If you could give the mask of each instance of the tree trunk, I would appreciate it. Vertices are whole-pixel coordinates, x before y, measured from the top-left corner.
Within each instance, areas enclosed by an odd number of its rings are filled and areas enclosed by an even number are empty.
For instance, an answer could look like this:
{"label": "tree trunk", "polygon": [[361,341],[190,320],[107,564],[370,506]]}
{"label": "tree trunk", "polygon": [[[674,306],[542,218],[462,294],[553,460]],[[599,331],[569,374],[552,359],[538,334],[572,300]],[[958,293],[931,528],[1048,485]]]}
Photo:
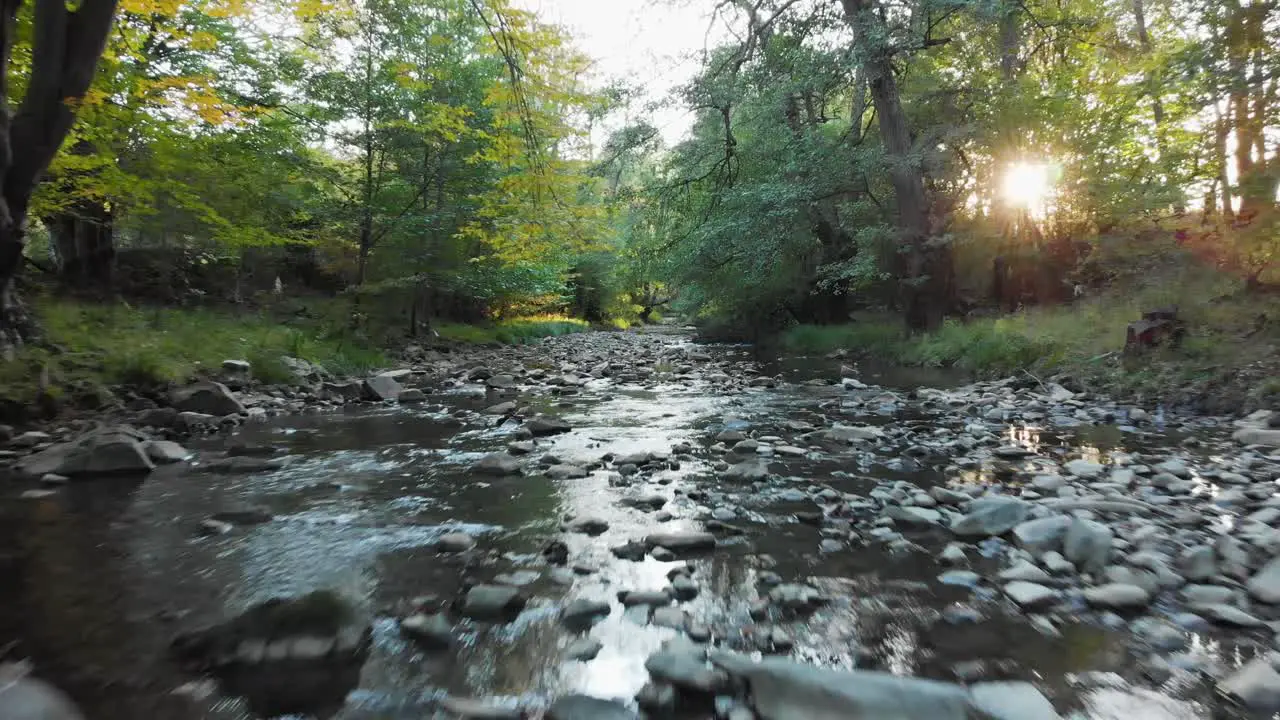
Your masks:
{"label": "tree trunk", "polygon": [[362,286],[366,279],[368,260],[373,245],[373,204],[375,193],[374,166],[373,87],[373,20],[370,16],[366,21],[364,56],[365,83],[364,88],[363,137],[364,169],[356,286]]}
{"label": "tree trunk", "polygon": [[15,279],[23,264],[27,212],[32,191],[71,128],[78,103],[87,90],[107,40],[115,8],[115,0],[83,0],[73,9],[62,0],[35,0],[31,33],[30,73],[22,102],[12,119],[7,109],[10,103],[8,80],[18,14],[23,0],[0,0],[0,218],[0,342],[8,353],[35,331],[15,289]]}
{"label": "tree trunk", "polygon": [[894,75],[885,22],[877,12],[876,0],[842,0],[845,14],[862,49],[862,67],[866,75],[889,165],[889,174],[895,195],[900,246],[899,253],[899,273],[907,325],[914,329],[928,329],[940,325],[949,301],[950,271],[949,249],[942,245],[932,246],[929,242],[929,217],[922,170],[912,156],[913,144]]}
{"label": "tree trunk", "polygon": [[[1230,132],[1230,128],[1228,116],[1215,109],[1214,162],[1216,167],[1218,184],[1221,189],[1221,201],[1223,220],[1229,224],[1234,222],[1234,212],[1231,188],[1228,177],[1228,160],[1226,146],[1226,142]],[[1226,112],[1230,114],[1230,105]]]}
{"label": "tree trunk", "polygon": [[44,220],[57,256],[59,272],[64,281],[78,288],[102,288],[110,285],[115,256],[112,212],[103,204],[85,200],[78,202],[68,211]]}

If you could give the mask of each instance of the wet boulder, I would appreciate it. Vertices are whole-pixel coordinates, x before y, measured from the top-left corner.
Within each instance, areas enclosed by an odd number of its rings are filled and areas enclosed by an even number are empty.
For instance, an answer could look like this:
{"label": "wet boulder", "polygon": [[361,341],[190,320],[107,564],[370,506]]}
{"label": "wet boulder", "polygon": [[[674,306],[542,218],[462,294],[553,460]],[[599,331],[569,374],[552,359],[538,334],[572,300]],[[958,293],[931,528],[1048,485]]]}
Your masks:
{"label": "wet boulder", "polygon": [[144,448],[148,457],[156,464],[170,464],[180,462],[191,457],[192,453],[176,442],[164,440],[152,440],[145,443]]}
{"label": "wet boulder", "polygon": [[1085,601],[1093,606],[1116,610],[1128,610],[1144,608],[1151,603],[1151,594],[1143,588],[1136,585],[1123,583],[1110,583],[1104,585],[1088,588],[1083,593]]}
{"label": "wet boulder", "polygon": [[609,615],[611,611],[611,606],[607,601],[584,598],[577,598],[564,607],[561,612],[561,620],[566,627],[577,630],[585,630]]}
{"label": "wet boulder", "polygon": [[156,467],[144,445],[147,436],[127,426],[117,426],[98,429],[69,442],[56,444],[22,459],[16,466],[19,473],[29,477],[41,477],[50,473],[68,477],[121,474],[146,474]]}
{"label": "wet boulder", "polygon": [[452,626],[442,614],[424,614],[420,613],[404,618],[399,624],[402,633],[429,648],[436,649],[446,649],[453,644],[453,633]]}
{"label": "wet boulder", "polygon": [[1099,522],[1075,517],[1067,530],[1063,542],[1063,554],[1066,558],[1084,571],[1095,572],[1106,566],[1112,552],[1113,532],[1109,527]]}
{"label": "wet boulder", "polygon": [[1280,556],[1271,560],[1249,579],[1246,587],[1251,597],[1259,601],[1270,604],[1280,603]]}
{"label": "wet boulder", "polygon": [[980,682],[969,687],[970,702],[975,709],[991,720],[1060,720],[1060,716],[1046,697],[1032,684],[1025,682]]}
{"label": "wet boulder", "polygon": [[644,545],[649,548],[663,547],[678,555],[682,553],[689,553],[714,549],[717,543],[716,537],[709,532],[689,530],[685,531],[665,531],[648,534],[644,540]]}
{"label": "wet boulder", "polygon": [[764,720],[964,720],[975,717],[969,695],[964,688],[957,685],[878,672],[835,670],[797,663],[781,658],[767,658],[755,663],[748,656],[716,651],[711,656],[712,662],[726,671],[731,678],[745,682],[749,687],[755,711]]}
{"label": "wet boulder", "polygon": [[1007,496],[994,495],[976,499],[969,506],[968,513],[954,522],[950,528],[956,535],[964,537],[985,537],[1001,535],[1011,530],[1028,519],[1032,506],[1025,501]]}
{"label": "wet boulder", "polygon": [[572,643],[565,651],[565,658],[585,662],[594,659],[599,653],[603,649],[603,645],[600,641],[593,638],[583,638]]}
{"label": "wet boulder", "polygon": [[556,699],[548,709],[545,716],[547,720],[638,720],[638,716],[620,701],[601,699],[583,695],[570,695]]}
{"label": "wet boulder", "polygon": [[1237,430],[1232,437],[1238,442],[1245,445],[1258,445],[1273,448],[1280,448],[1280,428],[1247,427]]}
{"label": "wet boulder", "polygon": [[327,382],[323,383],[322,388],[323,394],[330,398],[346,402],[358,400],[363,397],[364,391],[362,383],[354,381],[348,381],[344,382]]}
{"label": "wet boulder", "polygon": [[713,667],[706,659],[705,650],[685,640],[670,643],[662,649],[648,657],[644,666],[654,681],[668,684],[682,691],[711,695],[725,688],[729,681],[723,670]]}
{"label": "wet boulder", "polygon": [[458,603],[458,609],[464,616],[481,620],[496,620],[514,617],[524,608],[527,600],[516,587],[482,584],[469,588]]}
{"label": "wet boulder", "polygon": [[363,399],[378,402],[396,400],[404,389],[393,375],[387,374],[379,374],[364,380],[361,388]]}
{"label": "wet boulder", "polygon": [[318,591],[292,598],[274,598],[254,606],[230,621],[178,636],[172,643],[172,652],[186,669],[196,672],[215,672],[232,693],[245,696],[254,712],[267,716],[294,713],[323,713],[323,708],[340,707],[345,695],[358,681],[359,670],[368,652],[371,635],[370,623],[358,617],[350,604],[330,591]]}
{"label": "wet boulder", "polygon": [[469,534],[461,532],[453,532],[442,535],[436,540],[435,547],[439,552],[448,553],[456,553],[468,551],[475,547],[476,543],[475,539]]}
{"label": "wet boulder", "polygon": [[542,437],[569,432],[573,429],[567,422],[555,417],[544,415],[539,415],[530,419],[524,424],[524,428],[535,437]]}
{"label": "wet boulder", "polygon": [[593,516],[587,516],[574,519],[563,524],[562,527],[565,531],[586,534],[592,536],[597,536],[604,533],[609,529],[610,525],[607,521],[601,518]]}
{"label": "wet boulder", "polygon": [[1038,555],[1057,550],[1061,547],[1063,539],[1072,523],[1072,519],[1064,515],[1052,515],[1052,516],[1025,521],[1014,528],[1013,533],[1015,544],[1033,554]]}
{"label": "wet boulder", "polygon": [[441,702],[441,707],[455,716],[464,720],[525,720],[528,716],[522,708],[512,706],[501,700],[486,698],[474,698],[446,697]]}
{"label": "wet boulder", "polygon": [[1218,691],[1252,712],[1269,715],[1280,711],[1280,674],[1275,667],[1280,660],[1280,656],[1273,652],[1252,659],[1233,674],[1218,683]]}
{"label": "wet boulder", "polygon": [[200,464],[199,468],[205,472],[230,475],[269,472],[281,469],[286,465],[285,460],[278,458],[255,457],[247,456],[227,456],[229,457],[217,458]]}
{"label": "wet boulder", "polygon": [[170,404],[180,411],[188,411],[217,416],[222,416],[246,413],[245,407],[235,397],[227,386],[221,383],[209,381],[201,381],[173,391],[170,397]]}
{"label": "wet boulder", "polygon": [[721,476],[725,481],[744,482],[753,482],[767,480],[769,476],[768,464],[761,460],[753,459],[731,465]]}
{"label": "wet boulder", "polygon": [[68,696],[52,685],[29,675],[29,666],[24,663],[0,663],[0,718],[7,720],[84,720],[84,716]]}
{"label": "wet boulder", "polygon": [[483,457],[472,466],[472,471],[481,474],[498,476],[522,475],[521,463],[519,459],[506,453],[491,453]]}

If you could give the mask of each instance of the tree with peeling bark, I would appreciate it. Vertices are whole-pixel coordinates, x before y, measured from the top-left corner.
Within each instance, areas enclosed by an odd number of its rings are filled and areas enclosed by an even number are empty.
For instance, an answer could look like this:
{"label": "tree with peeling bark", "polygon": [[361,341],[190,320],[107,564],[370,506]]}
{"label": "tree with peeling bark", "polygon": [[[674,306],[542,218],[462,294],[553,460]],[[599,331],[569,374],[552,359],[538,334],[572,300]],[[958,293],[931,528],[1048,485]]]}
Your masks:
{"label": "tree with peeling bark", "polygon": [[4,0],[0,33],[0,172],[3,178],[3,191],[0,195],[0,342],[9,347],[21,344],[33,327],[13,284],[22,267],[27,217],[32,192],[73,125],[77,105],[84,97],[106,44],[116,6],[116,0],[83,0],[73,7],[60,0],[34,0],[31,71],[15,113],[11,112],[13,80],[9,75],[21,0]]}

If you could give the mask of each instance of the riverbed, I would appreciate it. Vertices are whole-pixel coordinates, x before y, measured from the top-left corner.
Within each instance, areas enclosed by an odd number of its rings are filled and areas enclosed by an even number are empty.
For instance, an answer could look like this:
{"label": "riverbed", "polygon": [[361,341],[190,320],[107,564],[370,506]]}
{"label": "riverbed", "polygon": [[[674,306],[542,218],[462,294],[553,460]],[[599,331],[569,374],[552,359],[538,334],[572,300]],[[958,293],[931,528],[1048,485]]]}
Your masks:
{"label": "riverbed", "polygon": [[[680,603],[686,626],[703,627],[720,646],[832,667],[873,669],[956,682],[1013,678],[1034,682],[1062,714],[1097,720],[1188,720],[1221,717],[1212,682],[1271,647],[1271,628],[1181,627],[1186,642],[1163,656],[1134,639],[1131,613],[1114,620],[1067,592],[1052,612],[1028,613],[1007,600],[994,576],[1007,564],[1005,539],[972,544],[960,576],[938,556],[954,539],[944,523],[838,522],[833,507],[901,482],[927,493],[935,487],[998,487],[1021,493],[1038,457],[1060,464],[1079,459],[1111,468],[1136,453],[1177,455],[1191,463],[1219,460],[1230,429],[1225,419],[1131,422],[1121,407],[1108,424],[1095,412],[1065,424],[1049,406],[1031,422],[1017,406],[1000,417],[955,403],[949,414],[926,386],[947,390],[963,381],[949,374],[851,368],[838,358],[761,360],[746,346],[695,346],[683,330],[557,337],[513,360],[514,387],[488,390],[461,358],[456,379],[430,387],[422,404],[363,404],[248,423],[233,433],[192,441],[193,461],[160,468],[145,478],[74,482],[45,499],[6,500],[0,570],[0,640],[13,636],[41,674],[70,692],[90,718],[249,718],[270,705],[225,687],[212,689],[175,664],[168,647],[176,634],[231,617],[262,600],[326,589],[350,601],[373,625],[371,648],[361,667],[320,679],[311,714],[348,720],[451,717],[440,703],[446,697],[484,698],[493,704],[536,709],[567,692],[630,701],[649,679],[644,660],[683,630],[653,623],[649,606],[624,607],[617,593],[666,589],[673,566],[690,565],[698,595]],[[478,622],[453,615],[451,648],[427,649],[402,633],[397,620],[421,607],[443,607],[476,583],[515,584],[529,601],[510,622]],[[478,474],[476,462],[520,439],[521,417],[484,412],[504,400],[569,424],[571,431],[537,439],[518,476]],[[703,530],[711,519],[720,530],[715,550],[673,560],[618,558],[611,549],[658,531]],[[825,596],[820,607],[798,616],[753,618],[774,577],[815,588]],[[980,430],[995,438],[984,447],[1025,447],[1026,457],[1007,462],[975,448],[958,464],[957,452],[908,439]],[[238,474],[203,470],[212,458],[266,447],[286,461],[280,469]],[[831,425],[883,429],[884,440],[835,449],[800,437]],[[586,632],[565,627],[560,609],[576,598],[607,600],[612,611]],[[203,519],[247,508],[264,516],[213,535],[199,531]],[[733,479],[724,470],[746,460],[766,464],[768,481]],[[477,545],[463,553],[440,553],[435,543],[445,533],[466,533]],[[1171,591],[1142,612],[1161,619],[1187,610]],[[596,535],[562,530],[567,519],[601,519],[608,528]],[[565,651],[585,635],[601,644],[590,660],[570,659]],[[568,567],[550,565],[541,551],[555,539],[568,545]],[[1228,523],[1245,511],[1216,505],[1214,522]],[[582,468],[586,477],[550,477],[549,466]]]}

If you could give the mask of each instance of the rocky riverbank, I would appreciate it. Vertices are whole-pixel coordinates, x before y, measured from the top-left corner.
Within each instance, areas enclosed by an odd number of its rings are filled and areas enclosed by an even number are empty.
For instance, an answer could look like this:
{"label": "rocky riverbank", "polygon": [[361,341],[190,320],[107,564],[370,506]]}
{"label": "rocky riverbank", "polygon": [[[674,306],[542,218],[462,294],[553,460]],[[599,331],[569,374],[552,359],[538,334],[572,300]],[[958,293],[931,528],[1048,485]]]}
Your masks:
{"label": "rocky riverbank", "polygon": [[[345,382],[298,364],[296,385],[256,388],[249,367],[229,361],[221,377],[136,406],[104,427],[71,426],[13,435],[6,453],[15,478],[5,512],[22,532],[24,578],[74,534],[93,536],[128,573],[80,579],[109,592],[126,592],[130,656],[93,672],[136,689],[105,691],[73,678],[63,683],[96,718],[106,708],[145,708],[150,717],[233,717],[319,711],[307,704],[324,694],[323,716],[626,718],[634,717],[803,718],[1100,718],[1129,702],[1129,718],[1207,718],[1238,709],[1261,717],[1280,710],[1280,677],[1270,655],[1280,623],[1280,430],[1272,413],[1238,418],[1165,415],[1025,377],[950,388],[886,388],[857,377],[775,375],[736,349],[694,346],[678,332],[571,335],[528,346],[453,353],[414,349],[402,369]],[[18,635],[16,651],[67,669],[83,653],[57,629],[37,623]],[[72,592],[68,578],[27,581],[4,628],[21,628],[41,595]],[[121,515],[107,527],[78,510],[80,498],[103,492]],[[150,473],[124,491],[93,491],[104,474]],[[276,612],[290,597],[303,599],[306,613]],[[100,664],[117,646],[85,652]]]}

